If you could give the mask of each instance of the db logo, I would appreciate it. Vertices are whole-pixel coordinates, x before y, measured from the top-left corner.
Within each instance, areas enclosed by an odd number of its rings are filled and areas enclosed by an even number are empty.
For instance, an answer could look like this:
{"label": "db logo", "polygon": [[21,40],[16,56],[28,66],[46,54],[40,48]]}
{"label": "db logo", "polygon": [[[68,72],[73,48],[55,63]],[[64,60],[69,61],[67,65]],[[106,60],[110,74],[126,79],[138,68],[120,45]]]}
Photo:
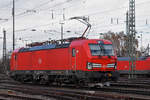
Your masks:
{"label": "db logo", "polygon": [[42,59],[40,57],[38,60],[39,65],[40,64],[42,63]]}

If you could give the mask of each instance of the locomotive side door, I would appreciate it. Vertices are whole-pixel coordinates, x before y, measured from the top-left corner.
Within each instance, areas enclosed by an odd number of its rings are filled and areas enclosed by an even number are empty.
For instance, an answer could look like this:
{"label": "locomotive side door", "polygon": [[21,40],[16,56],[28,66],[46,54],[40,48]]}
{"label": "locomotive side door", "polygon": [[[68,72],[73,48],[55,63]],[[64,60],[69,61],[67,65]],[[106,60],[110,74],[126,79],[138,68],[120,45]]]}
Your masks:
{"label": "locomotive side door", "polygon": [[75,70],[76,68],[76,50],[77,49],[73,48],[71,50],[72,53],[71,58],[71,66],[72,70]]}
{"label": "locomotive side door", "polygon": [[76,48],[72,48],[72,69],[76,71],[77,70],[78,62],[78,54],[79,50]]}
{"label": "locomotive side door", "polygon": [[75,48],[72,48],[72,55],[71,60],[71,64],[72,68],[71,66],[72,70],[74,70],[76,71],[77,70],[78,62],[78,54],[79,50]]}
{"label": "locomotive side door", "polygon": [[18,55],[16,54],[14,54],[14,70],[17,70],[17,60],[18,62],[17,58],[18,60]]}

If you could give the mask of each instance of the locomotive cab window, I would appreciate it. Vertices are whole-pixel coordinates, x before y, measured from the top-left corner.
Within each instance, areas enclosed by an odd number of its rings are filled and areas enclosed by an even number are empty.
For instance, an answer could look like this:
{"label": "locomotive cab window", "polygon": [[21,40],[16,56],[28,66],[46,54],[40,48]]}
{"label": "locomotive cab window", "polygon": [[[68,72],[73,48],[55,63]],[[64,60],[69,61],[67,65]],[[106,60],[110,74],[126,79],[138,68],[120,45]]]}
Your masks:
{"label": "locomotive cab window", "polygon": [[72,57],[75,57],[75,48],[73,48],[72,51]]}
{"label": "locomotive cab window", "polygon": [[114,52],[113,49],[112,44],[89,44],[90,49],[92,57],[93,56],[114,56]]}
{"label": "locomotive cab window", "polygon": [[105,52],[104,50],[105,55],[110,56],[114,56],[114,52],[112,44],[106,44],[104,45],[103,45]]}
{"label": "locomotive cab window", "polygon": [[101,49],[99,44],[89,44],[90,49],[92,57],[93,56],[99,56],[101,53]]}

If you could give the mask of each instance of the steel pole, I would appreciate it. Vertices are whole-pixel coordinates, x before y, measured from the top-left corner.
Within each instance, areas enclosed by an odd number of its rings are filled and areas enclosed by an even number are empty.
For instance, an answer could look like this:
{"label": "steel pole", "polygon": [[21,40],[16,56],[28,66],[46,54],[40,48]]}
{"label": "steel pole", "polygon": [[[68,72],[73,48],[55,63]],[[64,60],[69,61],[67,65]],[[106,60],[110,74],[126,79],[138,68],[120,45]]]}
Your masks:
{"label": "steel pole", "polygon": [[60,23],[61,25],[61,45],[63,45],[63,24],[65,23]]}
{"label": "steel pole", "polygon": [[15,50],[15,0],[13,0],[13,7],[12,11],[13,21],[13,50]]}

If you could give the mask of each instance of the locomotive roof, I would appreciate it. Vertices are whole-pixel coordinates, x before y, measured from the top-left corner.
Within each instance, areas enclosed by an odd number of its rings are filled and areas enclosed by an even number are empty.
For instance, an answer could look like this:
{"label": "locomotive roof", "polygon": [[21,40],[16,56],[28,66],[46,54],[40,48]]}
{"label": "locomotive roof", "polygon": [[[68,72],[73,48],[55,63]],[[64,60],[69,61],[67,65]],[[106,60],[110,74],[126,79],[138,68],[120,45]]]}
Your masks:
{"label": "locomotive roof", "polygon": [[[112,44],[112,42],[108,40],[100,39],[87,39],[82,41],[101,41],[105,44]],[[80,41],[79,40],[79,42],[80,42]]]}
{"label": "locomotive roof", "polygon": [[75,39],[77,40],[72,40],[71,42],[67,42],[62,44],[61,43],[57,44],[59,43],[49,44],[48,44],[37,46],[30,47],[26,48],[21,48],[20,47],[19,52],[35,51],[42,50],[50,49],[61,48],[68,48],[72,42],[76,42],[85,43],[83,42],[94,41],[103,41],[104,44],[111,44],[111,42],[107,40],[99,39]]}
{"label": "locomotive roof", "polygon": [[20,52],[33,51],[41,50],[50,49],[61,48],[65,48],[69,47],[70,44],[68,43],[66,44],[62,44],[64,45],[58,44],[51,44],[38,46],[34,46],[29,48],[22,48],[18,51]]}

